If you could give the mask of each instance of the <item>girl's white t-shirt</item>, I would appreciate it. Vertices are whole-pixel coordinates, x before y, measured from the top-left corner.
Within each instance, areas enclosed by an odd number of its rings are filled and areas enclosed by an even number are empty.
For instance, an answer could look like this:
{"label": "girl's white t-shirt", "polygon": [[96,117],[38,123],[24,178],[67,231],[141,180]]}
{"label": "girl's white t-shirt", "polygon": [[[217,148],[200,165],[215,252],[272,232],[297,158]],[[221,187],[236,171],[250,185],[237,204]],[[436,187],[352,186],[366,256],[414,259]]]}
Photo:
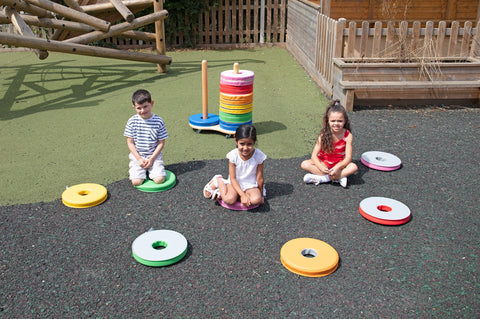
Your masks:
{"label": "girl's white t-shirt", "polygon": [[[230,162],[236,166],[236,178],[239,184],[243,191],[247,189],[258,187],[256,177],[257,165],[262,164],[267,157],[261,150],[255,148],[254,153],[250,159],[246,161],[242,160],[240,156],[237,148],[235,148],[226,155]],[[230,175],[227,181],[230,182]]]}

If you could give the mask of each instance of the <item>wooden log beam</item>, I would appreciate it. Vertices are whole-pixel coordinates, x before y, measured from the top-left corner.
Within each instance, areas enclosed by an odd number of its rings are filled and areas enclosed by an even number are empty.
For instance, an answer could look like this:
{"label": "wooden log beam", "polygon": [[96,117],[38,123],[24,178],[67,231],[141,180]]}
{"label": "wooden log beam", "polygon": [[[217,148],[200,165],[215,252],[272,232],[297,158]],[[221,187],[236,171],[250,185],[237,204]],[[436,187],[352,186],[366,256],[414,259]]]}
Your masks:
{"label": "wooden log beam", "polygon": [[21,0],[0,0],[0,5],[12,7],[14,10],[27,12],[33,15],[40,17],[48,17],[53,18],[54,14],[53,13],[49,11]]}
{"label": "wooden log beam", "polygon": [[168,12],[165,10],[161,10],[163,11],[153,13],[136,19],[130,23],[126,22],[122,23],[112,26],[108,32],[95,31],[62,41],[64,42],[84,44],[110,37],[118,35],[125,31],[133,29],[149,24],[158,20],[164,19],[168,16]]}
{"label": "wooden log beam", "polygon": [[129,31],[122,32],[119,36],[125,38],[147,41],[151,42],[155,42],[156,41],[156,37],[155,33],[145,32],[133,30],[129,30]]}
{"label": "wooden log beam", "polygon": [[[6,15],[10,17],[12,23],[20,34],[25,36],[32,37],[36,37],[31,29],[24,21],[20,16],[21,15],[10,7],[6,6],[4,9]],[[45,50],[41,50],[35,49],[34,51],[40,60],[46,59],[48,56],[48,52]]]}
{"label": "wooden log beam", "polygon": [[27,0],[28,3],[35,5],[46,10],[52,11],[61,16],[76,21],[85,23],[94,27],[97,29],[105,32],[109,30],[111,24],[107,21],[97,18],[86,13],[80,12],[73,9],[56,3],[49,0]]}
{"label": "wooden log beam", "polygon": [[[39,18],[36,16],[20,14],[20,16],[26,24],[41,27],[48,28],[52,28],[83,33],[95,31],[94,27],[78,22],[66,20],[60,20],[48,18]],[[7,23],[12,23],[12,20],[4,14],[0,12],[0,23],[6,24]]]}
{"label": "wooden log beam", "polygon": [[120,0],[109,0],[117,10],[127,22],[132,22],[135,18],[134,14],[130,11],[126,5]]}
{"label": "wooden log beam", "polygon": [[71,8],[77,11],[85,13],[81,7],[76,0],[64,0],[65,3]]}
{"label": "wooden log beam", "polygon": [[8,45],[60,52],[81,55],[116,59],[127,60],[160,64],[170,64],[172,60],[171,57],[162,55],[152,54],[130,51],[126,51],[107,48],[97,47],[79,44],[67,43],[59,41],[48,40],[0,32],[0,43]]}
{"label": "wooden log beam", "polygon": [[[106,3],[101,3],[81,6],[81,7],[84,11],[85,12],[91,14],[96,14],[110,11],[114,9],[116,9],[115,8],[112,3],[108,2],[104,2]],[[122,1],[124,5],[128,8],[143,6],[147,6],[152,5],[153,0],[125,0],[127,1]]]}
{"label": "wooden log beam", "polygon": [[[59,29],[55,29],[54,33],[51,35],[50,39],[53,40],[58,40],[60,41],[64,39],[68,36],[69,32],[64,31],[66,30]],[[86,13],[81,8],[80,6],[80,10],[75,9],[76,5],[73,2],[76,0],[67,0],[67,5],[68,5],[72,8],[83,13]],[[85,2],[87,2],[90,0],[79,0],[78,4],[79,6]],[[65,17],[62,17],[61,20],[66,20]]]}
{"label": "wooden log beam", "polygon": [[[19,14],[26,24],[41,27],[47,28],[51,28],[82,33],[86,33],[96,31],[92,26],[78,22],[66,20],[61,20],[46,18],[39,18],[36,16]],[[117,36],[125,38],[132,39],[155,42],[156,38],[155,33],[143,32],[134,30],[130,30],[121,33]],[[0,11],[0,24],[8,24],[12,23],[12,20]]]}

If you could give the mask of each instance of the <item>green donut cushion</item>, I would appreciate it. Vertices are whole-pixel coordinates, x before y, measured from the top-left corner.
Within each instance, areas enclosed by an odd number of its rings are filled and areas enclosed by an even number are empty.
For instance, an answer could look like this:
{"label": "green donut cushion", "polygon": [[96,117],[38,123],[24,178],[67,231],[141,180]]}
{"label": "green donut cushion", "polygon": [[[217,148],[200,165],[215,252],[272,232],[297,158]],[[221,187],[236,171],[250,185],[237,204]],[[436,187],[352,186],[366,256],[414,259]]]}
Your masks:
{"label": "green donut cushion", "polygon": [[164,182],[160,184],[158,184],[153,181],[149,179],[147,179],[140,185],[134,187],[142,191],[147,192],[158,192],[167,190],[173,187],[176,183],[176,177],[174,173],[168,170],[165,170],[166,174],[166,177]]}

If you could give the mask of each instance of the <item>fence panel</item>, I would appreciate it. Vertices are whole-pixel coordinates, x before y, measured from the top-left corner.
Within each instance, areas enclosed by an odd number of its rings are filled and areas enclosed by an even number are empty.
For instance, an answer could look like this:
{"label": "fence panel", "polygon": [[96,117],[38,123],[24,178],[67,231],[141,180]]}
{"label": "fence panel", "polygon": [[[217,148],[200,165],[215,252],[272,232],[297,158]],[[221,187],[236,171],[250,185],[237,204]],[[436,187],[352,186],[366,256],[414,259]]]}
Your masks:
{"label": "fence panel", "polygon": [[315,65],[316,55],[320,48],[316,46],[318,39],[319,41],[318,30],[318,23],[320,6],[305,1],[293,0],[289,0],[288,5],[287,26],[288,26],[286,42],[287,49],[295,58],[298,62],[315,81],[317,84],[322,80]]}
{"label": "fence panel", "polygon": [[[422,22],[416,21],[412,22],[404,21],[395,22],[391,21],[384,23],[380,21],[375,22],[373,27],[366,28],[366,25],[371,23],[364,21],[359,28],[356,22],[350,21],[349,26],[343,32],[345,49],[344,58],[393,58],[399,60],[408,60],[422,58],[428,58],[457,57],[478,56],[476,52],[479,25],[474,29],[471,21],[465,21],[461,27],[459,21],[453,21],[448,28],[446,21],[440,21],[436,28],[433,21]],[[327,25],[323,25],[319,30],[331,27]],[[322,36],[321,32],[318,36]]]}
{"label": "fence panel", "polygon": [[316,50],[318,53],[316,57],[315,65],[317,70],[319,70],[322,76],[328,83],[333,82],[333,64],[330,62],[332,61],[335,49],[336,29],[336,21],[320,13],[318,16],[318,31],[317,31],[320,36],[317,40]]}
{"label": "fence panel", "polygon": [[[201,14],[199,18],[198,43],[201,46],[208,46],[216,44],[234,44],[283,43],[286,41],[286,10],[287,0],[221,0],[217,8],[211,8],[210,11]],[[169,43],[169,45],[174,47],[180,45],[178,41],[177,43]]]}

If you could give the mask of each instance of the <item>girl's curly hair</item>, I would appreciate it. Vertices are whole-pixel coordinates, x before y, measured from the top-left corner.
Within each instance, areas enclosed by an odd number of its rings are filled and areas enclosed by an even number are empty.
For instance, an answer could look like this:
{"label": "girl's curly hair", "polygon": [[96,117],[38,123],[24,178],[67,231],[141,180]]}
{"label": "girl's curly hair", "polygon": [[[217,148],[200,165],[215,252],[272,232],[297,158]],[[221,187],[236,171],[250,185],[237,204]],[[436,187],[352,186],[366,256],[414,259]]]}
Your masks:
{"label": "girl's curly hair", "polygon": [[351,131],[350,124],[347,113],[344,107],[340,104],[339,100],[332,100],[328,106],[323,117],[323,125],[322,129],[319,134],[321,141],[321,149],[328,153],[333,152],[333,141],[331,129],[329,125],[329,117],[331,113],[336,112],[342,113],[344,117],[345,121],[344,127],[350,131]]}

